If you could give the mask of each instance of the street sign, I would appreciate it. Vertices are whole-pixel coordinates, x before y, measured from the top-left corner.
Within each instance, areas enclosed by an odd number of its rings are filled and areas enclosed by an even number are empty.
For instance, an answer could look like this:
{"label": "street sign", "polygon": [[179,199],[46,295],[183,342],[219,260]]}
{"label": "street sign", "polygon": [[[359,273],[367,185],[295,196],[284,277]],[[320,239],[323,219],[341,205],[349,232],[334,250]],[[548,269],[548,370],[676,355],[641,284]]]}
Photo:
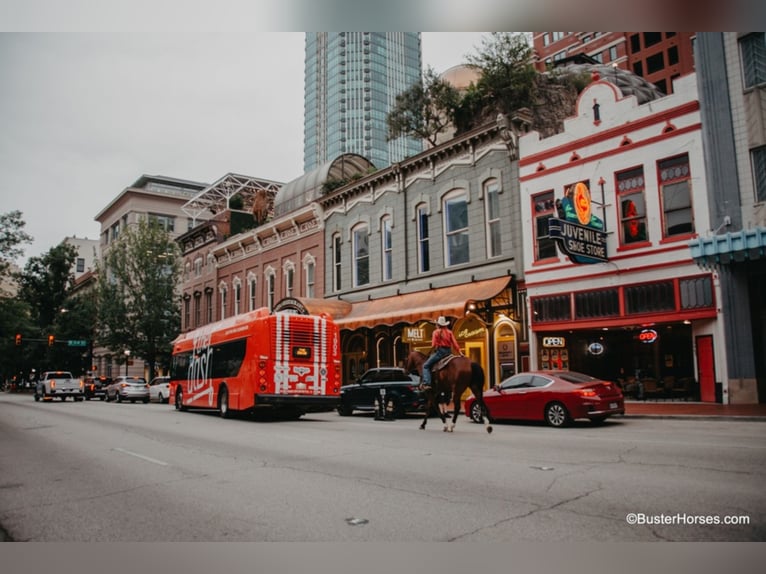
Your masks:
{"label": "street sign", "polygon": [[73,347],[86,347],[87,345],[87,340],[68,340],[67,342],[68,346]]}

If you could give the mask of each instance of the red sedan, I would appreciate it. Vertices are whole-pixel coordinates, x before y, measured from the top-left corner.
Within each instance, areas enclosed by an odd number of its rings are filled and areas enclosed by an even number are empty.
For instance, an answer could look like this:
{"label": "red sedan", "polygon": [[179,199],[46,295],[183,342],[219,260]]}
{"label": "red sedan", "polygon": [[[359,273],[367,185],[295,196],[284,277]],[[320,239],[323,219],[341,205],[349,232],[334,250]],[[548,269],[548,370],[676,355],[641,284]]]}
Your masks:
{"label": "red sedan", "polygon": [[[587,418],[596,423],[601,423],[611,415],[624,414],[624,399],[620,388],[614,383],[572,371],[532,371],[517,374],[506,379],[494,387],[484,392],[483,396],[490,421],[501,420],[537,420],[544,421],[555,427],[565,426],[575,419]],[[465,402],[465,414],[475,421],[480,421],[479,406],[471,395]]]}

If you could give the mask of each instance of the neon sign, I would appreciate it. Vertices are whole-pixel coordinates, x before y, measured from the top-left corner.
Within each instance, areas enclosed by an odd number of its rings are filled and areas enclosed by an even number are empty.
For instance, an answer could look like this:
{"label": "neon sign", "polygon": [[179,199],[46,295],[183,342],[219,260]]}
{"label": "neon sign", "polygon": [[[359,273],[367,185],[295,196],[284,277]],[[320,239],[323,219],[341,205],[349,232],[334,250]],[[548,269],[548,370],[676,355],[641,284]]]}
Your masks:
{"label": "neon sign", "polygon": [[645,329],[640,332],[638,337],[639,341],[643,343],[648,344],[655,342],[658,338],[658,334],[655,330],[651,329]]}

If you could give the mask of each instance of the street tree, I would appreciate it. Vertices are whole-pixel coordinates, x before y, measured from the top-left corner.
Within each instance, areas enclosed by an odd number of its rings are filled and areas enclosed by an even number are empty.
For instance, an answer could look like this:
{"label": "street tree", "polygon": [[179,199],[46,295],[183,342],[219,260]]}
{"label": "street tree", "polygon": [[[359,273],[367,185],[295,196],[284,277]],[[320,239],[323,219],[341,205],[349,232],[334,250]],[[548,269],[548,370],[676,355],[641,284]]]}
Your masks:
{"label": "street tree", "polygon": [[[56,322],[62,310],[66,308],[66,302],[72,291],[74,280],[73,266],[77,255],[77,249],[68,243],[62,242],[40,256],[30,258],[21,272],[16,275],[19,288],[17,298],[24,303],[29,315],[29,319],[33,331],[25,334],[28,339],[46,340],[49,334],[56,336]],[[54,364],[59,357],[55,356],[55,350],[43,344],[25,345],[24,355],[26,360],[37,369],[51,367],[64,368]]]}
{"label": "street tree", "polygon": [[21,244],[32,242],[32,237],[24,231],[25,221],[23,220],[21,211],[16,210],[0,214],[0,278],[5,277],[12,261],[23,254]]}
{"label": "street tree", "polygon": [[453,124],[455,110],[459,103],[460,97],[458,90],[442,78],[429,66],[425,71],[421,82],[416,83],[396,97],[395,106],[387,116],[388,136],[388,142],[403,135],[424,139],[433,145],[437,144],[437,137]]}
{"label": "street tree", "polygon": [[154,375],[157,362],[166,363],[170,357],[172,340],[176,337],[180,329],[180,307],[176,289],[180,273],[180,262],[177,244],[172,239],[167,231],[155,222],[141,220],[137,225],[129,228],[121,234],[119,240],[111,244],[97,266],[98,288],[99,343],[113,352],[115,357],[122,357],[122,350],[131,350],[131,357],[140,357],[149,364],[150,377]]}

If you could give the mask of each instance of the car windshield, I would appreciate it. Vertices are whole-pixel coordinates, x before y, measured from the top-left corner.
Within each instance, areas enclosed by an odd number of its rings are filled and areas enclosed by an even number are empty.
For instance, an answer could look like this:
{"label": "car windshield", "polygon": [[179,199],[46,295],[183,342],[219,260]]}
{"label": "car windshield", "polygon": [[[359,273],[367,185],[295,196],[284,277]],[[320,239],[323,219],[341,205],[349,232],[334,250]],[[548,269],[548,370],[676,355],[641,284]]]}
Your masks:
{"label": "car windshield", "polygon": [[581,384],[597,382],[600,380],[578,372],[571,372],[566,372],[556,373],[556,376],[561,379],[574,384]]}

